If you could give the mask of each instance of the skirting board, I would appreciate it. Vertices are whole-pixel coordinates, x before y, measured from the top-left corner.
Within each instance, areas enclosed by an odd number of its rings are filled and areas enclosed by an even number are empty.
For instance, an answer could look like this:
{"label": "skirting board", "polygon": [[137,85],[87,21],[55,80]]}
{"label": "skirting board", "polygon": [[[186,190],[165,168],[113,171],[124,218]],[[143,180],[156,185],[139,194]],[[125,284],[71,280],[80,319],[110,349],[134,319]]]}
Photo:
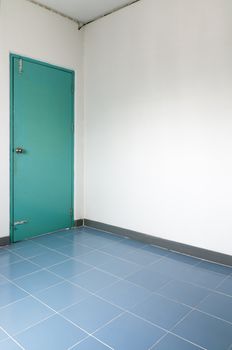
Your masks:
{"label": "skirting board", "polygon": [[4,237],[1,237],[0,240],[0,246],[3,246],[11,244],[10,243],[10,237],[8,236]]}
{"label": "skirting board", "polygon": [[[135,231],[115,226],[95,221],[87,219],[82,220],[84,226],[86,226],[94,228],[112,233],[144,242],[148,244],[152,244],[163,248],[202,259],[225,265],[232,266],[232,256],[225,254],[185,244],[165,239],[153,236]],[[76,221],[76,226],[81,226],[81,220]]]}
{"label": "skirting board", "polygon": [[84,219],[77,219],[79,220],[75,220],[75,227],[79,227],[84,225]]}

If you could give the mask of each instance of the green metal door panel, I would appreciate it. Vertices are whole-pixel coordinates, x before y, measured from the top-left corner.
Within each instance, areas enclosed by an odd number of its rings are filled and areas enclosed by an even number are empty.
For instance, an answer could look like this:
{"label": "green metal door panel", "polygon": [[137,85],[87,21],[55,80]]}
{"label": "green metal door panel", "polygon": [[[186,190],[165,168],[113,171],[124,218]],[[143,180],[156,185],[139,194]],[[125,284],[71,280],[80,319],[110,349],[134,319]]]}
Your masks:
{"label": "green metal door panel", "polygon": [[[35,61],[14,57],[12,62],[13,66],[13,102],[13,176],[12,191],[13,209],[12,213],[13,237],[14,241],[21,240],[33,236],[72,226],[73,188],[72,184],[73,180],[73,72],[64,70]],[[16,153],[16,148],[23,148],[23,153]]]}

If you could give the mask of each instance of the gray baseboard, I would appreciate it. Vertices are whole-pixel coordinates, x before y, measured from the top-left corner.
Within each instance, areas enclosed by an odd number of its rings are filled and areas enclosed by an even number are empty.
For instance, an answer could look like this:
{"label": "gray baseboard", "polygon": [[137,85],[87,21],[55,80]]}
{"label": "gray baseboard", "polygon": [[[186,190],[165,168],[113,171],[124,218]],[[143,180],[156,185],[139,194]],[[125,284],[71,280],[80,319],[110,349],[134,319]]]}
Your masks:
{"label": "gray baseboard", "polygon": [[3,246],[11,244],[10,243],[10,237],[8,236],[4,236],[6,237],[1,237],[0,240],[0,246]]}
{"label": "gray baseboard", "polygon": [[75,227],[79,227],[84,225],[84,219],[77,219],[79,220],[75,220]]}
{"label": "gray baseboard", "polygon": [[83,220],[85,226],[86,226],[102,230],[119,235],[130,238],[150,244],[152,244],[163,248],[181,253],[217,263],[225,265],[232,266],[232,256],[209,250],[189,245],[169,240],[134,231],[111,225],[91,220],[87,219]]}

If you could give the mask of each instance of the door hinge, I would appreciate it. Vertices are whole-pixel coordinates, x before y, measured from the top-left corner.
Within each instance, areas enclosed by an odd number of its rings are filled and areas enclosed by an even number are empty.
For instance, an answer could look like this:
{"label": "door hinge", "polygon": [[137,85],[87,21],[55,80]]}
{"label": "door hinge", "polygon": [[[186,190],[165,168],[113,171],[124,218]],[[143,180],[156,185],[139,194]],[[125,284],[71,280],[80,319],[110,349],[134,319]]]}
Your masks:
{"label": "door hinge", "polygon": [[74,94],[74,83],[72,83],[71,86],[71,93]]}
{"label": "door hinge", "polygon": [[23,69],[23,59],[19,59],[18,70],[20,75],[21,73],[22,75]]}
{"label": "door hinge", "polygon": [[73,214],[73,208],[70,208],[70,215],[72,218]]}

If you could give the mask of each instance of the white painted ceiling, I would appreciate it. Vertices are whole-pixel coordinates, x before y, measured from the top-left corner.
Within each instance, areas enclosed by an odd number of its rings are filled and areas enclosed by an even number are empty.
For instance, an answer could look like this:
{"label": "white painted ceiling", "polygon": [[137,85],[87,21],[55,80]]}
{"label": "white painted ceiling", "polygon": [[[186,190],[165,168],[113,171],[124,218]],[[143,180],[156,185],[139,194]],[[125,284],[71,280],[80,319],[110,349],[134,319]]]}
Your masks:
{"label": "white painted ceiling", "polygon": [[82,23],[86,23],[106,14],[125,5],[129,4],[134,2],[134,0],[36,0],[37,3],[44,5],[65,15],[77,20]]}

